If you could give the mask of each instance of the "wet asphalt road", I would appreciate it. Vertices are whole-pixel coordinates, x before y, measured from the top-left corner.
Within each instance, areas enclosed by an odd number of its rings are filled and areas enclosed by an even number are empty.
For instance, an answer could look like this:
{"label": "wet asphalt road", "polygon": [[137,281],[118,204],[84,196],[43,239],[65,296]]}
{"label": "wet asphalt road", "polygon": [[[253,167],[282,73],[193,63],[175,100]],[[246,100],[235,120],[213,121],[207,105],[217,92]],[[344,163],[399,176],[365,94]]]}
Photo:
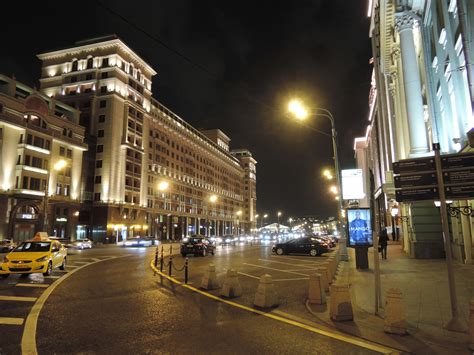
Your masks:
{"label": "wet asphalt road", "polygon": [[[80,354],[203,353],[249,354],[296,353],[368,354],[368,350],[283,323],[210,299],[173,284],[151,272],[149,264],[153,257],[153,249],[98,248],[82,252],[83,258],[109,254],[117,256],[124,255],[129,256],[99,262],[80,269],[56,288],[45,304],[39,318],[37,330],[37,346],[39,354]],[[260,275],[268,271],[277,280],[276,285],[281,305],[275,311],[292,313],[304,317],[304,298],[307,282],[304,275],[310,273],[313,264],[323,259],[296,257],[294,262],[289,259],[271,259],[269,246],[236,246],[219,248],[215,256],[190,258],[190,282],[195,286],[199,286],[200,277],[210,261],[214,262],[221,279],[228,267],[234,267],[249,276],[239,275],[245,293],[237,302],[250,306]],[[4,348],[5,353],[17,353],[18,347]],[[178,268],[184,261],[180,256],[174,259]],[[6,338],[0,334],[0,341],[5,342]],[[182,278],[182,274],[176,273],[177,278]]]}

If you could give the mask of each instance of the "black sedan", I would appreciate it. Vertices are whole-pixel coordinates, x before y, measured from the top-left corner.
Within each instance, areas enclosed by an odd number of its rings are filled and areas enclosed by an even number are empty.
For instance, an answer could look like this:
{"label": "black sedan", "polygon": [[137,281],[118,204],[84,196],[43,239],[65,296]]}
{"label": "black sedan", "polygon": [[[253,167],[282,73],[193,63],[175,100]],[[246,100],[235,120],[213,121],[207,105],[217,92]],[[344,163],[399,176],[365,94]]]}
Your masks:
{"label": "black sedan", "polygon": [[297,239],[293,239],[283,243],[279,243],[273,246],[272,251],[278,255],[291,254],[308,254],[312,256],[317,256],[329,251],[330,248],[328,244],[316,238],[312,237],[305,237]]}
{"label": "black sedan", "polygon": [[194,235],[188,238],[185,238],[181,244],[180,250],[183,257],[185,257],[190,254],[205,256],[208,254],[214,255],[215,247],[214,243],[207,238],[203,236]]}

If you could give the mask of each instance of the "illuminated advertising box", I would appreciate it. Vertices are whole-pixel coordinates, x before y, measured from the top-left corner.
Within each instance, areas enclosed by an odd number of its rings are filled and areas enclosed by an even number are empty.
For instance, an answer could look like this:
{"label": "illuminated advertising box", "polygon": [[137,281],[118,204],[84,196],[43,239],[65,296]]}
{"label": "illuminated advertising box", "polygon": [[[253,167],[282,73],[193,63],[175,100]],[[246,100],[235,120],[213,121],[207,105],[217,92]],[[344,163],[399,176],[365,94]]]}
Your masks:
{"label": "illuminated advertising box", "polygon": [[350,247],[365,246],[373,246],[372,230],[370,208],[358,208],[356,209],[347,209],[347,213],[348,235],[348,244]]}
{"label": "illuminated advertising box", "polygon": [[344,200],[353,200],[364,199],[366,195],[364,191],[364,187],[363,174],[362,169],[345,169],[341,171],[342,181],[342,195]]}

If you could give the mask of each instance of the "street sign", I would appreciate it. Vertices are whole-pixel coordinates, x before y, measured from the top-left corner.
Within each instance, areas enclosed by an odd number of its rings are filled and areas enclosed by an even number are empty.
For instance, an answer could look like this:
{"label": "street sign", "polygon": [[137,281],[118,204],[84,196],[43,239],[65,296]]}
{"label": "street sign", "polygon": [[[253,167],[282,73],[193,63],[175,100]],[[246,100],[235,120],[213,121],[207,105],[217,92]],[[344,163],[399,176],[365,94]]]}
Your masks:
{"label": "street sign", "polygon": [[428,172],[426,173],[421,173],[405,175],[394,176],[394,182],[395,188],[405,188],[421,186],[425,186],[436,185],[437,183],[436,172]]}
{"label": "street sign", "polygon": [[452,169],[467,168],[474,167],[474,154],[468,154],[458,153],[456,154],[441,156],[441,165],[443,170],[446,169]]}
{"label": "street sign", "polygon": [[447,171],[443,170],[443,179],[444,183],[448,185],[453,184],[474,184],[474,167],[469,169],[460,170],[456,170],[452,171],[448,170]]}
{"label": "street sign", "polygon": [[433,171],[436,169],[435,164],[434,157],[428,157],[413,159],[408,159],[393,163],[393,174],[415,173],[425,171]]}
{"label": "street sign", "polygon": [[447,186],[445,187],[446,199],[456,200],[463,199],[473,199],[474,197],[474,185],[468,185],[466,186]]}
{"label": "street sign", "polygon": [[437,187],[419,187],[421,188],[406,189],[396,190],[396,202],[408,202],[417,201],[430,200],[439,199],[439,193]]}

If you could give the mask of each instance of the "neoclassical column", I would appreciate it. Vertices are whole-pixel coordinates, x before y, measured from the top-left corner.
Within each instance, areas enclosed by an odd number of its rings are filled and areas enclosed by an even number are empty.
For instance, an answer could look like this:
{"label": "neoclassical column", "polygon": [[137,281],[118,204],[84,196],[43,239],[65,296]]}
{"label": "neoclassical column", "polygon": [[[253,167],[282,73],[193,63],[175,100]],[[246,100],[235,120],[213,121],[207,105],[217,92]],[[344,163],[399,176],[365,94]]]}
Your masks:
{"label": "neoclassical column", "polygon": [[401,13],[397,13],[395,19],[395,29],[399,32],[400,40],[400,46],[406,105],[409,130],[410,151],[410,155],[414,156],[429,152],[428,142],[427,137],[423,111],[423,104],[421,92],[421,83],[414,40],[413,31],[414,27],[418,25],[418,17],[412,12],[406,11]]}

